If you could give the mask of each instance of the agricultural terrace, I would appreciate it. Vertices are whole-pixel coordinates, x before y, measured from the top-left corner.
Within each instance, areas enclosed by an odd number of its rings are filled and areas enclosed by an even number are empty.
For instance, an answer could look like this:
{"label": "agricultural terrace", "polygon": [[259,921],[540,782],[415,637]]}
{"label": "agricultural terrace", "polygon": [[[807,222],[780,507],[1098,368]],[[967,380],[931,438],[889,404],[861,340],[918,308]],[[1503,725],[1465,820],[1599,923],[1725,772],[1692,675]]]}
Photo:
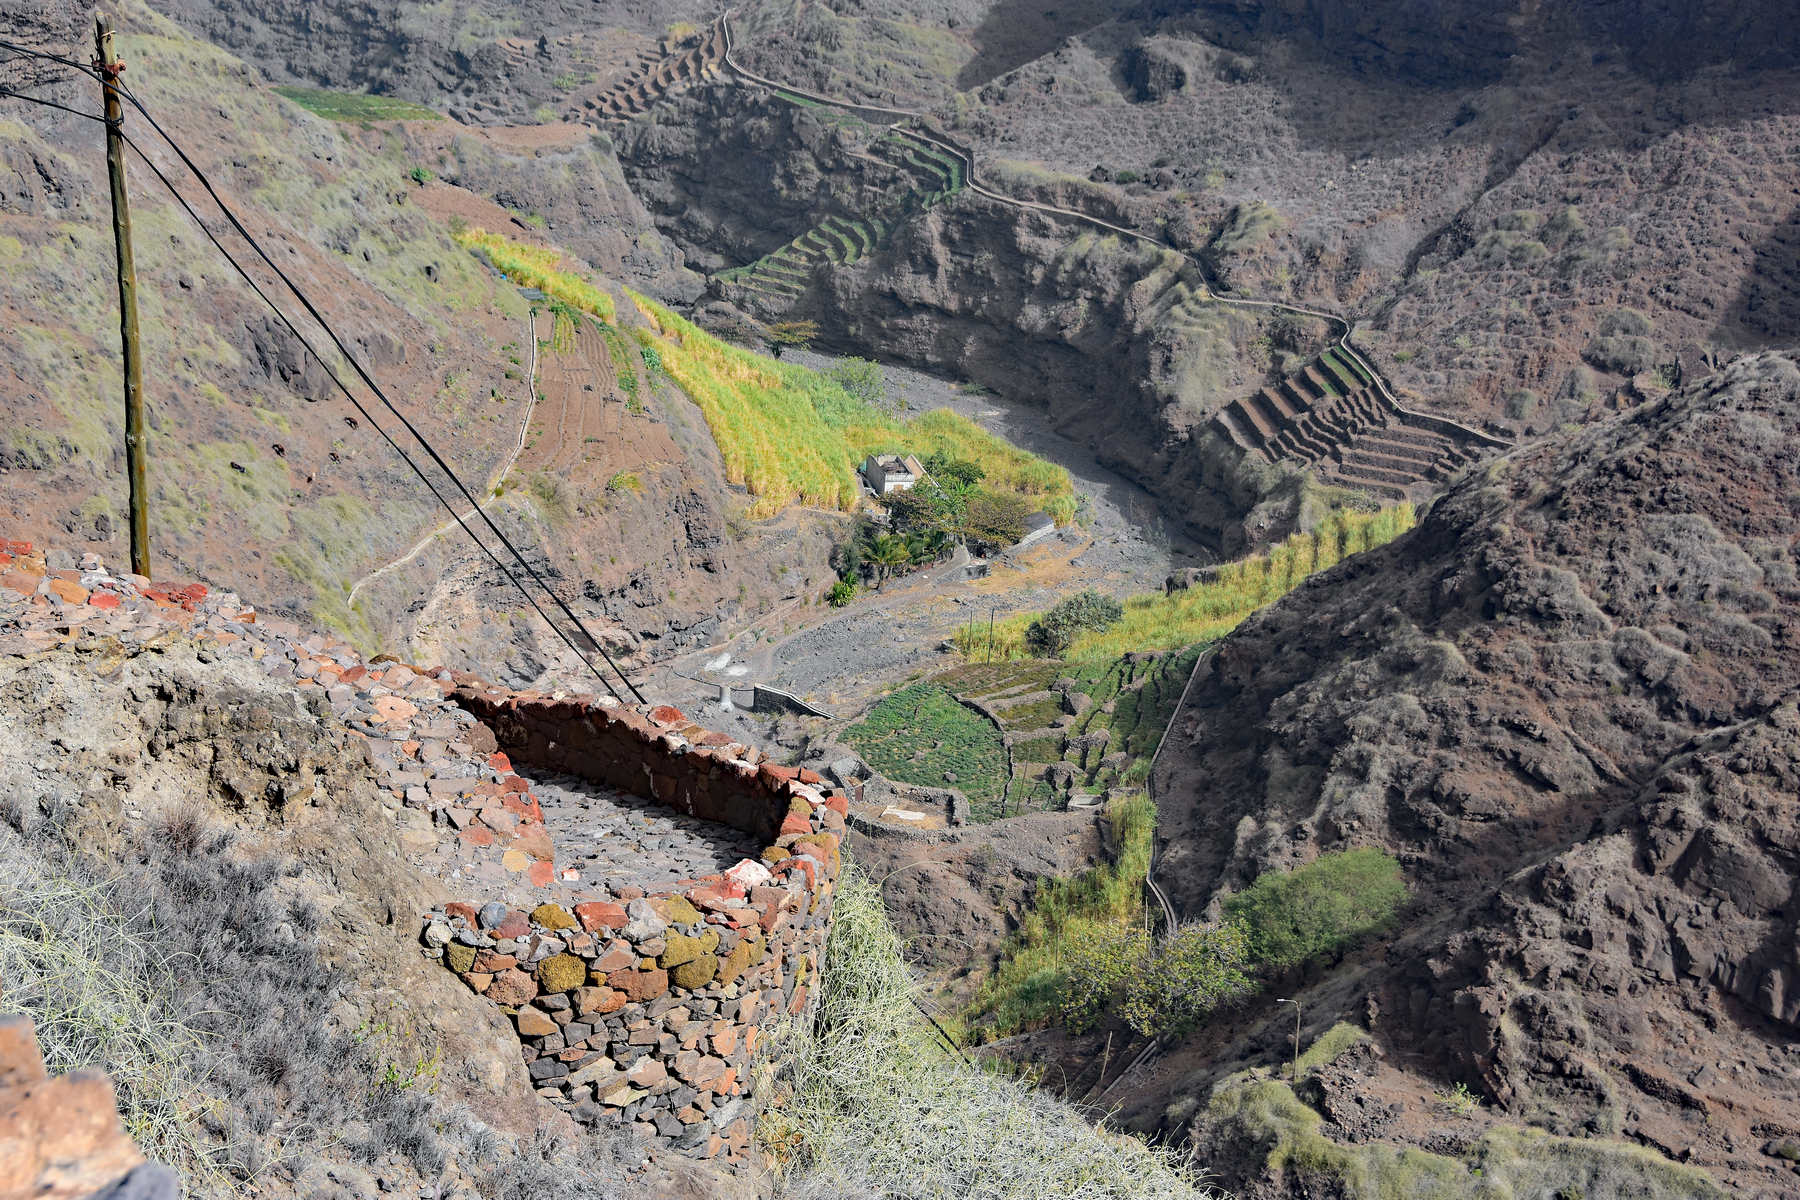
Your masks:
{"label": "agricultural terrace", "polygon": [[[1311,532],[1294,534],[1269,552],[1218,566],[1185,589],[1137,596],[1124,602],[1122,618],[1105,629],[1085,631],[1074,638],[1064,656],[1069,660],[1114,660],[1128,653],[1175,649],[1219,640],[1258,609],[1278,599],[1316,573],[1328,569],[1350,555],[1385,545],[1417,524],[1412,504],[1402,503],[1370,513],[1344,509],[1333,512]],[[971,625],[953,635],[959,650],[970,659],[1019,660],[1032,655],[1026,632],[1039,614],[1019,614],[996,625],[991,636],[986,625]]]}
{"label": "agricultural terrace", "polygon": [[844,738],[876,770],[888,778],[921,786],[958,788],[969,799],[972,819],[986,821],[1000,815],[1006,780],[1006,753],[999,730],[986,718],[957,701],[945,688],[929,682],[908,687],[884,699],[860,722],[849,729]]}
{"label": "agricultural terrace", "polygon": [[657,351],[665,371],[700,407],[722,452],[729,480],[747,487],[757,499],[752,515],[769,516],[794,502],[848,510],[860,495],[855,469],[869,453],[943,454],[979,465],[991,490],[1017,493],[1064,525],[1074,516],[1074,483],[1066,470],[1016,447],[949,410],[937,410],[901,423],[816,371],[727,344],[644,296],[628,293],[651,327],[635,331],[643,342]]}
{"label": "agricultural terrace", "polygon": [[389,96],[341,92],[294,86],[281,86],[273,89],[276,93],[318,116],[332,120],[350,122],[368,122],[394,120],[442,120],[441,115],[430,108],[408,101]]}

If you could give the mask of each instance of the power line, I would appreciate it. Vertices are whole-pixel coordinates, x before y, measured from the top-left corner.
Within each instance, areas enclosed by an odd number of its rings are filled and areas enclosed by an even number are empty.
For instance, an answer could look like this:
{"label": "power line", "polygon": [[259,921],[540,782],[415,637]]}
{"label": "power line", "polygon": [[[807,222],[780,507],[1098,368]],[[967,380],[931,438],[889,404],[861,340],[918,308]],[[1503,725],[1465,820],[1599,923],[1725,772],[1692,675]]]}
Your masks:
{"label": "power line", "polygon": [[[176,200],[215,248],[320,366],[358,412],[419,478],[475,543],[527,600],[557,636],[575,653],[616,699],[624,701],[617,689],[586,657],[580,648],[543,608],[536,598],[503,561],[475,532],[424,470],[377,420],[306,337],[221,242],[187,200],[174,186],[167,176],[133,139],[126,137],[126,142]],[[629,688],[631,682],[620,673]]]}
{"label": "power line", "polygon": [[[589,643],[593,646],[640,703],[646,699],[571,608],[562,600],[487,513],[466,486],[427,439],[395,405],[298,285],[274,262],[222,198],[204,172],[126,86],[120,85],[121,93],[154,129],[195,177],[239,235],[297,299],[387,411],[400,423],[463,496],[491,531]],[[597,676],[605,679],[569,638],[563,637]],[[162,173],[152,166],[166,187],[175,190]],[[309,344],[306,349],[325,366],[323,360]],[[348,396],[348,389],[334,377],[334,381]],[[622,699],[608,681],[607,686],[617,698]],[[143,150],[134,145],[134,149],[144,158]]]}
{"label": "power line", "polygon": [[82,111],[42,97],[33,96],[0,86],[0,99],[15,99],[33,103],[102,124],[106,124],[105,117]]}
{"label": "power line", "polygon": [[[491,518],[430,442],[395,406],[306,295],[270,257],[223,200],[206,175],[136,96],[121,83],[117,88],[193,174],[236,231],[292,293],[384,406],[401,424],[481,517],[484,523],[641,703],[646,699],[604,647]],[[528,601],[549,626],[618,701],[625,699],[566,631],[559,626],[493,550],[470,528],[464,517],[418,465],[354,395],[333,368],[225,247],[164,173],[133,139],[124,139],[222,255],[319,365],[357,410],[408,465],[462,528]],[[56,63],[98,79],[96,71],[68,58],[0,39],[0,49]],[[0,93],[105,123],[104,119],[51,101],[5,89]]]}

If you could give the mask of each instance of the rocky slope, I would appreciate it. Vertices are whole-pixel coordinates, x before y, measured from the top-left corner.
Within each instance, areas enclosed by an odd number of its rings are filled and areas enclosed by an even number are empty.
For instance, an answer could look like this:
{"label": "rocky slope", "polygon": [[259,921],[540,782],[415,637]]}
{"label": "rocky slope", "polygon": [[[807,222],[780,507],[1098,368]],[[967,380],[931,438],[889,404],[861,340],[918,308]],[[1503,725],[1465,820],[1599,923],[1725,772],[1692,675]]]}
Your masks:
{"label": "rocky slope", "polygon": [[[614,645],[651,656],[734,610],[792,594],[768,565],[823,565],[827,549],[809,531],[734,524],[734,500],[699,412],[674,388],[648,381],[628,423],[607,345],[565,355],[547,345],[545,369],[533,378],[528,300],[451,239],[459,225],[486,225],[525,241],[554,242],[587,259],[572,269],[679,298],[700,288],[628,188],[607,142],[576,126],[472,129],[449,120],[368,125],[325,121],[274,95],[248,66],[140,7],[119,14],[132,85],[474,492],[511,485],[492,513],[542,572]],[[423,654],[454,643],[460,659],[513,681],[535,677],[566,652],[458,531],[370,585],[355,586],[448,519],[421,484],[138,163],[130,165],[145,345],[155,572],[232,578],[264,608],[390,647],[412,638]],[[0,103],[1,352],[13,366],[0,398],[11,419],[0,433],[6,512],[20,533],[122,554],[125,504],[117,423],[117,334],[103,167],[86,121],[6,100]],[[13,19],[12,33],[67,51],[81,22],[47,0]],[[131,131],[193,199],[204,197],[135,118]],[[61,73],[42,94],[78,108],[95,99]],[[632,489],[605,490],[615,474],[637,481]],[[531,407],[534,383],[550,403]],[[553,343],[547,316],[535,333]]]}
{"label": "rocky slope", "polygon": [[[1243,292],[1320,304],[1362,320],[1361,341],[1413,406],[1526,437],[1594,418],[1705,373],[1721,354],[1791,341],[1800,307],[1791,292],[1793,206],[1779,172],[1800,110],[1793,36],[1775,5],[1422,6],[1397,0],[1349,13],[1299,0],[1155,4],[1121,14],[1102,5],[1027,6],[960,0],[946,5],[741,6],[734,19],[739,59],[757,71],[832,92],[920,106],[971,144],[995,186],[1100,212],[1202,256],[1210,276]],[[1170,516],[1223,549],[1284,525],[1253,511],[1273,490],[1211,433],[1210,414],[1294,364],[1289,332],[1229,311],[1178,322],[1151,306],[1171,281],[1159,260],[1084,243],[1080,226],[958,200],[905,223],[881,253],[816,277],[796,315],[820,320],[833,344],[976,378],[1102,448],[1110,463],[1163,490]],[[391,88],[490,120],[559,105],[544,73],[561,70],[562,99],[630,68],[618,55],[645,41],[655,22],[629,6],[607,34],[557,0],[498,17],[484,9],[367,11],[325,4],[301,19],[245,0],[171,0],[171,10],[238,49],[264,49],[271,69],[338,86]],[[628,178],[675,242],[709,270],[748,263],[827,215],[857,218],[863,184],[846,123],[779,111],[723,85],[663,103],[621,135]],[[364,25],[409,40],[406,54],[363,54]]]}
{"label": "rocky slope", "polygon": [[1386,947],[1307,980],[1308,1024],[1367,1019],[1392,1058],[1428,1079],[1476,1086],[1497,1108],[1565,1132],[1620,1133],[1707,1168],[1746,1195],[1790,1195],[1797,1178],[1776,1152],[1791,1137],[1800,1096],[1800,969],[1796,939],[1799,634],[1800,365],[1792,354],[1743,359],[1716,377],[1576,434],[1517,451],[1450,490],[1413,534],[1322,576],[1248,622],[1200,668],[1158,772],[1164,881],[1184,913],[1197,916],[1262,870],[1293,866],[1334,847],[1375,844],[1398,854],[1416,891],[1412,917]]}

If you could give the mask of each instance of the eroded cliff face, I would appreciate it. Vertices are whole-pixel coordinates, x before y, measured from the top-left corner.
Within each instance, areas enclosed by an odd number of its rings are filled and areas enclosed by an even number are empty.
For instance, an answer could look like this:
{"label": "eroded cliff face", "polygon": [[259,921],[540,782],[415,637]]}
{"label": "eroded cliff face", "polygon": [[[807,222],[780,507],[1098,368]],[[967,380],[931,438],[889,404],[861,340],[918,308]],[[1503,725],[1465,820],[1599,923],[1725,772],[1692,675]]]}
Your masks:
{"label": "eroded cliff face", "polygon": [[1747,1185],[1770,1186],[1787,1168],[1757,1153],[1766,1139],[1792,1136],[1800,1079],[1786,1048],[1800,1029],[1800,963],[1793,934],[1800,851],[1795,839],[1800,537],[1800,365],[1790,353],[1741,359],[1718,377],[1578,434],[1515,452],[1450,490],[1413,534],[1323,575],[1245,624],[1200,668],[1157,774],[1165,882],[1186,914],[1197,915],[1263,870],[1294,866],[1330,849],[1376,844],[1399,856],[1417,893],[1411,916],[1386,948],[1317,982],[1320,1002],[1376,1012],[1375,1035],[1425,1070],[1478,1085],[1501,1108],[1565,1132],[1625,1133]]}
{"label": "eroded cliff face", "polygon": [[[927,210],[908,214],[857,263],[818,270],[805,294],[789,308],[756,310],[763,318],[815,320],[823,348],[893,360],[985,387],[1008,401],[1041,411],[1050,428],[1092,446],[1101,462],[1159,495],[1166,517],[1201,541],[1227,553],[1291,528],[1300,482],[1251,465],[1207,423],[1225,393],[1254,379],[1261,322],[1247,314],[1217,308],[1202,324],[1180,329],[1155,320],[1154,308],[1200,283],[1199,271],[1176,255],[1069,220],[1005,205],[966,190]],[[691,264],[712,271],[753,261],[830,216],[866,221],[893,182],[868,165],[873,130],[739,89],[716,86],[687,95],[617,136],[624,171],[665,234],[682,246]],[[716,284],[702,305],[729,323],[726,289]]]}
{"label": "eroded cliff face", "polygon": [[570,71],[585,73],[604,62],[615,40],[653,42],[671,22],[709,20],[715,11],[696,0],[632,0],[608,5],[602,16],[586,0],[533,0],[528,6],[492,0],[447,5],[388,0],[294,4],[276,0],[151,0],[155,8],[215,43],[254,60],[273,79],[339,89],[400,95],[432,102],[459,119],[495,123],[522,120],[566,91]]}

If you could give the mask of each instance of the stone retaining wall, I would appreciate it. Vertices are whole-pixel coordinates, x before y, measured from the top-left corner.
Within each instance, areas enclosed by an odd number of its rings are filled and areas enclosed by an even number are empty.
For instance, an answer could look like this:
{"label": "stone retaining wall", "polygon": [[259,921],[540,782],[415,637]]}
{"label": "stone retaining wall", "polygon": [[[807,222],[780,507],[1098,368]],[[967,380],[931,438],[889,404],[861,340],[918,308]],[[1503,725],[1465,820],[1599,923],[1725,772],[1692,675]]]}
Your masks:
{"label": "stone retaining wall", "polygon": [[650,894],[628,887],[563,905],[545,902],[528,913],[480,897],[427,914],[423,941],[451,970],[511,1015],[537,1090],[589,1125],[635,1123],[689,1153],[740,1163],[751,1147],[750,1062],[770,1023],[804,1015],[823,948],[848,804],[842,793],[826,791],[819,775],[772,763],[748,747],[692,725],[678,710],[666,706],[640,711],[608,706],[587,698],[559,699],[464,685],[453,698],[489,728],[513,762],[563,772],[660,802],[676,812],[725,824],[768,841],[760,861],[744,860],[720,874],[678,882]]}

